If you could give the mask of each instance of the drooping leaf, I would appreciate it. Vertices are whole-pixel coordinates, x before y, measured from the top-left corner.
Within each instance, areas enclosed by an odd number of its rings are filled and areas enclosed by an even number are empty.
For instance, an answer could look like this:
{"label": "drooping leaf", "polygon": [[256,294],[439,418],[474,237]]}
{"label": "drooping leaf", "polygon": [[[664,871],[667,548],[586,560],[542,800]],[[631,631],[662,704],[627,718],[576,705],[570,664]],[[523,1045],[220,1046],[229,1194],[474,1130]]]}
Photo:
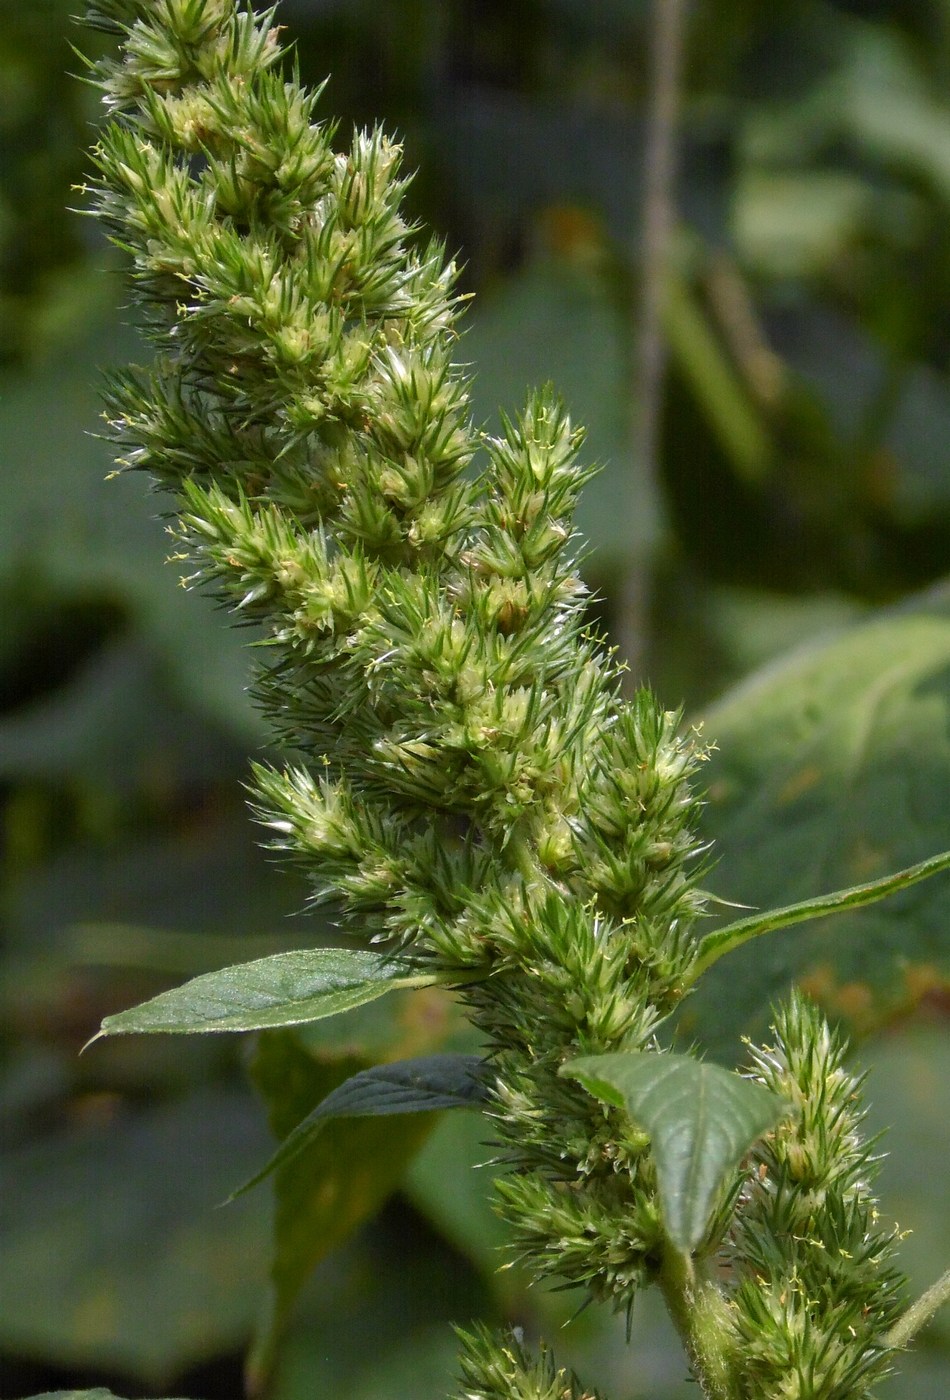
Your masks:
{"label": "drooping leaf", "polygon": [[474,1107],[486,1097],[484,1084],[478,1076],[479,1056],[435,1055],[371,1067],[358,1072],[335,1088],[289,1131],[272,1157],[236,1194],[243,1194],[273,1173],[284,1169],[313,1145],[328,1123],[336,1119],[374,1117],[431,1112],[456,1107]]}
{"label": "drooping leaf", "polygon": [[253,1331],[266,1278],[269,1213],[265,1197],[252,1198],[227,1211],[215,1209],[237,1176],[251,1169],[268,1147],[260,1112],[245,1094],[204,1091],[154,1109],[143,1109],[45,1135],[0,1155],[0,1349],[7,1355],[42,1356],[54,1365],[128,1375],[156,1390],[190,1367],[243,1346]]}
{"label": "drooping leaf", "polygon": [[483,1062],[478,1055],[439,1054],[373,1066],[354,1075],[327,1096],[303,1122],[310,1123],[345,1117],[368,1117],[434,1111],[457,1107],[475,1107],[486,1099],[485,1083],[479,1072]]}
{"label": "drooping leaf", "polygon": [[[398,1183],[407,1164],[427,1136],[435,1119],[429,1114],[412,1114],[383,1118],[353,1118],[333,1120],[285,1161],[273,1160],[276,1205],[269,1308],[249,1362],[249,1373],[261,1382],[271,1371],[275,1349],[299,1292],[315,1265],[379,1208]],[[369,1066],[356,1057],[318,1058],[307,1051],[291,1031],[271,1031],[260,1038],[252,1067],[252,1077],[268,1108],[272,1129],[284,1138],[300,1120],[344,1082]]]}
{"label": "drooping leaf", "polygon": [[789,1111],[788,1106],[768,1090],[718,1066],[701,1062],[689,1056],[631,1052],[577,1058],[564,1064],[561,1073],[578,1079],[589,1092],[615,1107],[622,1108],[650,1134],[666,1233],[676,1247],[687,1252],[701,1243],[715,1204],[732,1173],[755,1141]]}
{"label": "drooping leaf", "polygon": [[194,1033],[256,1030],[300,1024],[331,1016],[363,1004],[391,991],[466,980],[466,973],[422,972],[407,964],[368,950],[319,948],[282,953],[203,975],[127,1011],[105,1018],[99,1036],[134,1033]]}
{"label": "drooping leaf", "polygon": [[[718,862],[708,883],[723,898],[763,912],[809,900],[829,889],[864,885],[934,856],[950,842],[950,590],[946,585],[909,605],[877,616],[766,668],[731,692],[705,717],[705,730],[716,745],[708,766],[703,831],[716,842]],[[869,908],[775,933],[739,950],[704,976],[679,1016],[679,1034],[734,1062],[742,1034],[761,1038],[767,1031],[768,1006],[796,980],[834,1017],[846,1020],[852,1030],[867,1032],[950,986],[950,880],[929,880]]]}

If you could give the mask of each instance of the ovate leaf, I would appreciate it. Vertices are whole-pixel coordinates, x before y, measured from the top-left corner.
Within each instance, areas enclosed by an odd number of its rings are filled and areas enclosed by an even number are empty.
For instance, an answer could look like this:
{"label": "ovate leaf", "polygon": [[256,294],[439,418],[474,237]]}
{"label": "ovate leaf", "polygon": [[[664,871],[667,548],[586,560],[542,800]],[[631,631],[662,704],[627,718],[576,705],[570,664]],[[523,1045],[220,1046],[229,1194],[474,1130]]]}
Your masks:
{"label": "ovate leaf", "polygon": [[[826,891],[865,886],[944,851],[950,844],[950,590],[945,586],[909,606],[883,613],[769,666],[728,694],[705,718],[705,730],[716,745],[707,768],[703,834],[715,840],[718,861],[709,881],[715,894],[762,912],[814,899]],[[679,1031],[717,1055],[734,1059],[743,1034],[758,1039],[767,1035],[768,1007],[796,980],[832,1016],[865,1034],[930,994],[939,998],[950,984],[950,881],[945,877],[917,884],[878,904],[779,932],[740,949],[704,976],[680,1014]]]}
{"label": "ovate leaf", "polygon": [[394,990],[467,980],[471,973],[426,972],[371,951],[321,948],[282,953],[205,974],[127,1011],[105,1018],[98,1036],[132,1033],[195,1033],[255,1030],[282,1027],[314,1021],[361,1005]]}
{"label": "ovate leaf", "polygon": [[770,1091],[720,1067],[683,1055],[630,1052],[577,1058],[564,1064],[561,1073],[579,1080],[592,1095],[626,1112],[650,1134],[665,1227],[668,1237],[677,1248],[689,1252],[701,1242],[723,1186],[755,1141],[789,1111],[786,1104]]}

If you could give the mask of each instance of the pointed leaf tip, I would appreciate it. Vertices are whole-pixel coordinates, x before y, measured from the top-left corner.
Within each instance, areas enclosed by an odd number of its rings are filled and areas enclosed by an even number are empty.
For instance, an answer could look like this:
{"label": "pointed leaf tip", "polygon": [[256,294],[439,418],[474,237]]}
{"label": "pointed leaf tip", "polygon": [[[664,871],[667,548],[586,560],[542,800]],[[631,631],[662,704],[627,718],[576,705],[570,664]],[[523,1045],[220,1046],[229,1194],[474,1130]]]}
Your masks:
{"label": "pointed leaf tip", "polygon": [[650,1134],[665,1228],[670,1241],[679,1249],[688,1252],[701,1244],[718,1198],[728,1179],[757,1139],[791,1111],[789,1106],[765,1088],[720,1067],[684,1055],[637,1052],[581,1057],[562,1065],[561,1075],[576,1078],[590,1093],[615,1107],[622,1107]]}
{"label": "pointed leaf tip", "polygon": [[225,1205],[245,1194],[277,1170],[289,1164],[313,1143],[329,1121],[339,1118],[371,1117],[439,1111],[459,1107],[477,1107],[488,1096],[482,1073],[483,1063],[479,1056],[456,1054],[435,1054],[374,1066],[350,1077],[324,1099],[290,1132],[264,1167],[227,1198]]}
{"label": "pointed leaf tip", "polygon": [[412,965],[369,950],[317,948],[282,953],[204,974],[127,1011],[105,1018],[97,1036],[136,1033],[194,1033],[250,1031],[307,1023],[349,1010],[395,990],[467,981],[477,974],[470,970],[456,972],[441,970],[423,971]]}

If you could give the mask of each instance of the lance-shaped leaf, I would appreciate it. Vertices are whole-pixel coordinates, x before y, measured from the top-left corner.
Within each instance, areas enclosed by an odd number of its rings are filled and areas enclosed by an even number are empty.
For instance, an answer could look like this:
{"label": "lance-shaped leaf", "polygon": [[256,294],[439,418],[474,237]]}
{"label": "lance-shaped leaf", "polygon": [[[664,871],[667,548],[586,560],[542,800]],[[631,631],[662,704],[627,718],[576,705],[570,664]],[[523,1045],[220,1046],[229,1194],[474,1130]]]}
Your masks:
{"label": "lance-shaped leaf", "polygon": [[357,1007],[394,990],[472,981],[473,971],[427,971],[368,950],[321,948],[281,953],[203,975],[127,1011],[105,1018],[97,1037],[128,1033],[195,1033],[257,1030],[290,1026],[314,1021]]}
{"label": "lance-shaped leaf", "polygon": [[483,1060],[476,1055],[446,1053],[418,1057],[371,1067],[352,1076],[326,1097],[295,1131],[301,1130],[307,1124],[338,1117],[362,1117],[444,1110],[457,1107],[476,1107],[487,1098],[486,1084],[481,1074]]}
{"label": "lance-shaped leaf", "polygon": [[288,1134],[267,1164],[234,1194],[240,1196],[274,1172],[283,1168],[311,1146],[326,1124],[332,1119],[428,1112],[454,1107],[474,1107],[486,1097],[485,1084],[479,1076],[480,1059],[476,1055],[442,1054],[421,1057],[373,1067],[353,1075],[328,1095]]}
{"label": "lance-shaped leaf", "polygon": [[950,851],[946,851],[905,869],[871,882],[746,917],[709,934],[700,943],[698,957],[689,977],[690,984],[724,955],[763,934],[834,913],[852,910],[877,902],[932,876],[950,869]]}
{"label": "lance-shaped leaf", "polygon": [[576,1058],[562,1066],[561,1074],[578,1079],[591,1094],[626,1112],[650,1134],[666,1234],[678,1249],[689,1252],[701,1242],[717,1200],[727,1180],[754,1142],[788,1112],[790,1107],[770,1091],[720,1067],[684,1055],[630,1052]]}

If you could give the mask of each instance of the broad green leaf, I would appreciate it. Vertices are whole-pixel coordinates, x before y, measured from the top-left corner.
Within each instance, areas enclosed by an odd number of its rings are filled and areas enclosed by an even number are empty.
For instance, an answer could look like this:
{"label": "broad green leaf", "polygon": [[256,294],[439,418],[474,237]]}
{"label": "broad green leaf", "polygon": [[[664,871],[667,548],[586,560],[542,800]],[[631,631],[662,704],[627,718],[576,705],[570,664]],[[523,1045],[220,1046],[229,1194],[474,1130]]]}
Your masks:
{"label": "broad green leaf", "polygon": [[[424,1141],[435,1119],[429,1114],[412,1114],[383,1118],[335,1119],[286,1161],[274,1160],[276,1209],[269,1309],[249,1363],[249,1374],[261,1381],[271,1372],[277,1343],[301,1288],[315,1265],[376,1211],[397,1185],[407,1164]],[[307,1114],[352,1075],[369,1067],[357,1057],[317,1058],[301,1045],[292,1031],[273,1031],[261,1036],[252,1066],[252,1077],[268,1108],[272,1130],[284,1138]]]}
{"label": "broad green leaf", "polygon": [[226,1211],[215,1208],[239,1174],[251,1170],[268,1146],[261,1112],[245,1094],[204,1091],[154,1109],[144,1105],[45,1135],[0,1153],[0,1352],[42,1358],[55,1365],[129,1376],[159,1393],[186,1369],[244,1346],[253,1331],[265,1285],[269,1218],[267,1198],[251,1198]]}
{"label": "broad green leaf", "polygon": [[[945,850],[950,842],[950,588],[943,586],[909,606],[888,611],[767,667],[727,695],[705,718],[704,730],[716,746],[707,768],[702,833],[713,840],[718,861],[708,882],[714,893],[757,912],[813,900],[825,891],[868,885]],[[773,933],[739,950],[704,976],[678,1018],[679,1035],[698,1040],[718,1057],[735,1060],[742,1035],[766,1036],[768,1007],[795,980],[817,999],[828,1014],[865,1033],[950,986],[950,880],[929,880],[869,908]]]}
{"label": "broad green leaf", "polygon": [[581,1057],[565,1063],[561,1073],[578,1079],[589,1092],[615,1107],[623,1109],[650,1134],[666,1231],[674,1246],[688,1252],[701,1243],[717,1200],[733,1172],[756,1140],[790,1110],[788,1106],[768,1090],[718,1066],[699,1061],[689,1056],[633,1052]]}
{"label": "broad green leaf", "polygon": [[299,1132],[304,1126],[343,1117],[368,1117],[434,1111],[458,1107],[476,1107],[487,1098],[486,1087],[480,1072],[484,1061],[476,1055],[443,1054],[426,1056],[375,1066],[357,1073],[328,1095],[294,1131]]}
{"label": "broad green leaf", "polygon": [[200,976],[137,1007],[104,1019],[99,1036],[134,1033],[194,1033],[255,1030],[299,1024],[338,1014],[395,990],[466,980],[467,973],[424,972],[369,950],[318,948],[282,953]]}

